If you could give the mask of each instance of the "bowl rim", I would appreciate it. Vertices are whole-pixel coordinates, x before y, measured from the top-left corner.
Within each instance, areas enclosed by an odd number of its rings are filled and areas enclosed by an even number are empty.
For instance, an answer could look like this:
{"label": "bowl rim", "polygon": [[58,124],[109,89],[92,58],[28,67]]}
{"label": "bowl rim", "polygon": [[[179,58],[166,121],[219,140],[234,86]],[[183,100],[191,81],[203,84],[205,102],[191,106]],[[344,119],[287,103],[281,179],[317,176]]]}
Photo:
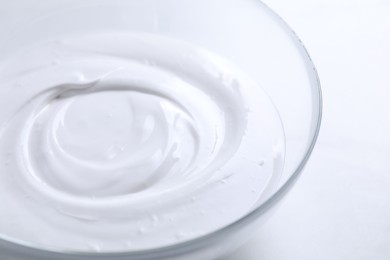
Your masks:
{"label": "bowl rim", "polygon": [[318,116],[312,119],[313,127],[311,133],[311,141],[307,148],[303,158],[290,177],[270,196],[262,203],[235,221],[210,233],[185,241],[176,244],[149,249],[118,252],[86,252],[66,250],[60,250],[47,247],[39,247],[35,246],[31,243],[19,241],[16,239],[0,237],[0,243],[13,247],[22,248],[31,252],[34,251],[43,254],[52,254],[64,256],[77,257],[136,257],[154,255],[160,255],[166,253],[185,249],[222,235],[231,231],[245,223],[263,214],[275,205],[287,194],[297,180],[311,155],[318,138],[322,119],[323,105],[323,99],[321,85],[317,70],[306,48],[299,37],[283,18],[274,11],[266,4],[260,0],[256,0],[273,18],[290,37],[293,41],[293,43],[300,53],[300,55],[304,62],[309,75],[312,91],[319,97],[313,106],[318,112]]}

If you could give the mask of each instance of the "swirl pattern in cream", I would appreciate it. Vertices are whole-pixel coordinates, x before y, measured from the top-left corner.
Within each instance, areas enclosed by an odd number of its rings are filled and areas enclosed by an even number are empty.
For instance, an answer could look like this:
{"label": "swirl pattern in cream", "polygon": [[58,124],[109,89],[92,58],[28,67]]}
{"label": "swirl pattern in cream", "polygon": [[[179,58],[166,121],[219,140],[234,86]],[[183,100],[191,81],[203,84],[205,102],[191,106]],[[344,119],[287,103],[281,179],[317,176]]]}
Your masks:
{"label": "swirl pattern in cream", "polygon": [[5,200],[0,206],[0,235],[6,237],[45,247],[76,251],[122,251],[161,247],[204,235],[237,220],[263,199],[273,187],[283,167],[284,145],[283,129],[276,110],[267,96],[257,84],[235,66],[214,54],[181,41],[154,35],[117,33],[101,33],[88,35],[75,35],[42,43],[21,51],[5,62],[0,75],[0,195]]}

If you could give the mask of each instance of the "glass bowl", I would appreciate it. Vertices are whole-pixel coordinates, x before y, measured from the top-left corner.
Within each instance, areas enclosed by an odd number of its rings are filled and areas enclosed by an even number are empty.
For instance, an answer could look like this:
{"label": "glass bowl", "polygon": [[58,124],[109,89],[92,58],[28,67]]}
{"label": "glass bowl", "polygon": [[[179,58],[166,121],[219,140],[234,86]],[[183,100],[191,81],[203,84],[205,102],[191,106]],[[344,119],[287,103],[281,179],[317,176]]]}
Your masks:
{"label": "glass bowl", "polygon": [[38,248],[25,242],[3,237],[0,232],[0,252],[2,259],[23,260],[142,260],[150,259],[169,260],[183,259],[188,260],[205,260],[218,258],[236,249],[252,236],[256,230],[269,216],[298,179],[312,151],[319,132],[321,117],[321,89],[316,70],[305,48],[299,39],[283,20],[259,0],[86,0],[82,1],[68,0],[51,1],[47,0],[16,0],[0,2],[0,70],[2,59],[23,47],[54,36],[66,33],[82,33],[103,30],[123,30],[134,32],[151,33],[181,39],[211,51],[229,60],[246,72],[264,88],[278,110],[285,130],[286,150],[284,170],[276,188],[252,210],[238,220],[214,232],[192,240],[165,247],[148,250],[116,253],[85,253],[56,251],[48,248]]}

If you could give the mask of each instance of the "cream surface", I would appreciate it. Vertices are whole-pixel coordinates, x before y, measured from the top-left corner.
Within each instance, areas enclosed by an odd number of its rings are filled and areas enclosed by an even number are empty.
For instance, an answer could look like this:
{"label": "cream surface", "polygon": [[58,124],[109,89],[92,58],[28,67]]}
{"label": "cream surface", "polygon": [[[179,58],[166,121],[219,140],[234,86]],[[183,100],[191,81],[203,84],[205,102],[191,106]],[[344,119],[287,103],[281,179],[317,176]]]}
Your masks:
{"label": "cream surface", "polygon": [[128,34],[119,32],[67,36],[41,43],[19,51],[0,64],[0,198],[0,237],[15,239],[31,245],[68,251],[94,251],[111,252],[147,249],[170,245],[198,237],[216,230],[240,218],[265,198],[274,187],[283,168],[284,146],[283,128],[277,113],[269,98],[257,84],[235,66],[214,54],[181,41],[149,34]]}

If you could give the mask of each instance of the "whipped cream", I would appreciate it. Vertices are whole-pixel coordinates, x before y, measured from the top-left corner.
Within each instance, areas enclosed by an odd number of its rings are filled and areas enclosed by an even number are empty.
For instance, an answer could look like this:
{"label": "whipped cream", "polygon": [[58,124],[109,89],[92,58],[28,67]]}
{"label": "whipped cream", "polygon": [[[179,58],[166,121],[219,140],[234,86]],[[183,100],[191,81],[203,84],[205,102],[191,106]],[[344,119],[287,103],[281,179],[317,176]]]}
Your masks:
{"label": "whipped cream", "polygon": [[236,67],[217,55],[182,41],[156,35],[104,32],[87,35],[70,35],[37,44],[21,50],[2,62],[0,69],[0,215],[0,237],[41,247],[70,251],[116,252],[147,249],[170,245],[208,234],[237,220],[263,201],[275,187],[282,170],[285,150],[283,128],[275,108],[260,86]]}

